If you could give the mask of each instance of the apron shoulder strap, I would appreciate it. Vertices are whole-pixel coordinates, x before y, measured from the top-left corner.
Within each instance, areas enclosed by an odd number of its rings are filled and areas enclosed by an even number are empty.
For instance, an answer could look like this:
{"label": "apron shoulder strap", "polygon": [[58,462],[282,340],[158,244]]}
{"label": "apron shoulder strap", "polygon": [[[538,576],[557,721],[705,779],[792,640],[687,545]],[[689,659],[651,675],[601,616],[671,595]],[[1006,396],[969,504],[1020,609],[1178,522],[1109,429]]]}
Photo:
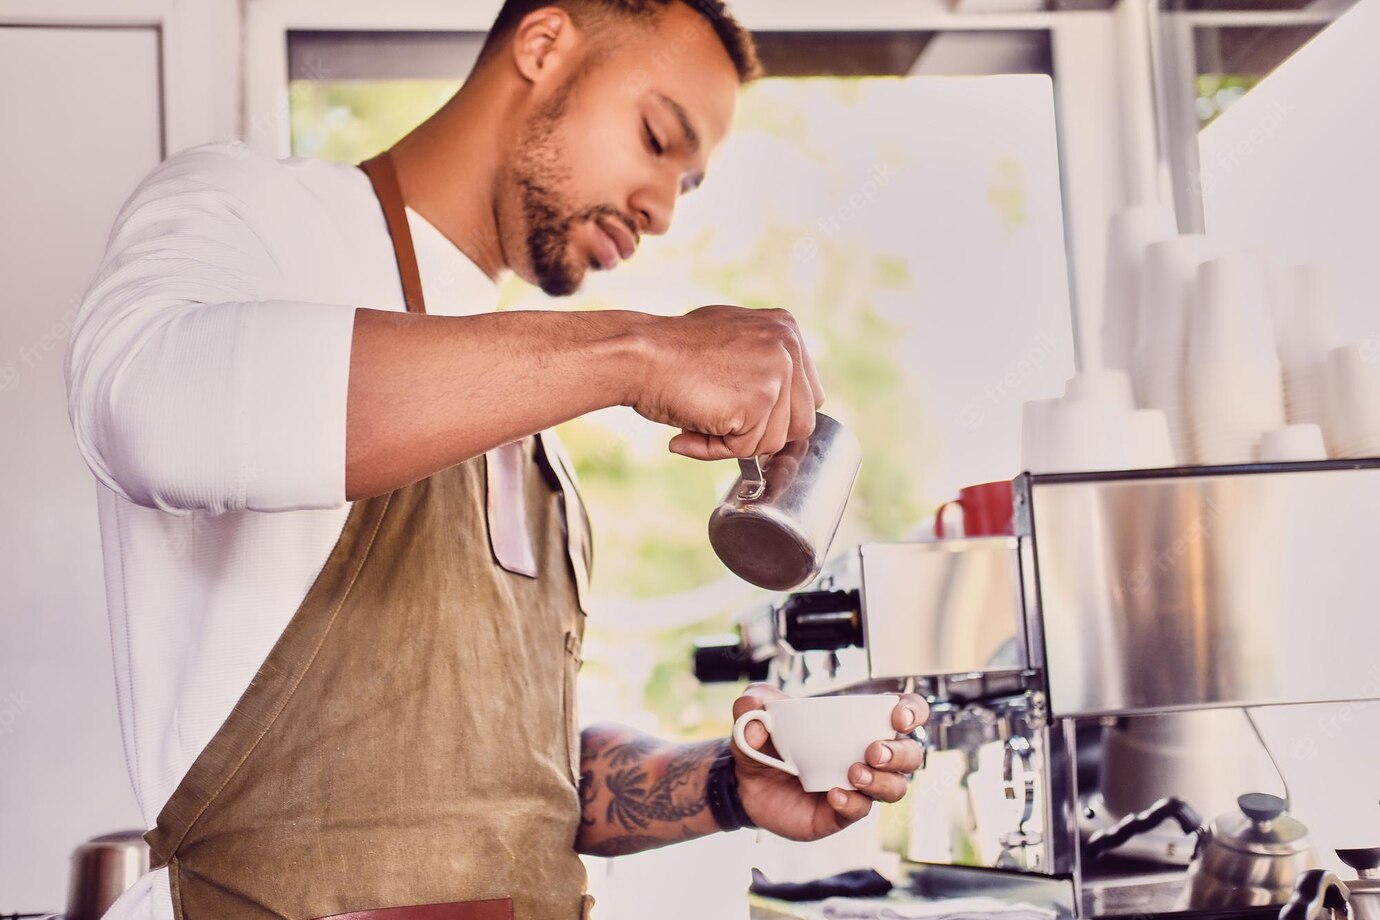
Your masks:
{"label": "apron shoulder strap", "polygon": [[401,190],[393,161],[387,150],[359,165],[371,182],[382,209],[393,244],[407,312],[426,313],[419,269]]}

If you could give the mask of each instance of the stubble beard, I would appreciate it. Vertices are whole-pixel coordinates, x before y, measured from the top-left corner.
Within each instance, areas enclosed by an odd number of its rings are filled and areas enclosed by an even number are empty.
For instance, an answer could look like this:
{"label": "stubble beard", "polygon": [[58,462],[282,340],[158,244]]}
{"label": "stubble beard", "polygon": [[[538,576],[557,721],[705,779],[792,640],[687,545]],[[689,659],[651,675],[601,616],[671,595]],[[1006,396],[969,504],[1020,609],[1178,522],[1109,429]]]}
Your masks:
{"label": "stubble beard", "polygon": [[512,173],[520,195],[523,218],[526,228],[526,246],[534,280],[548,296],[568,296],[578,290],[590,266],[578,264],[569,255],[573,227],[605,217],[617,219],[632,229],[628,218],[611,206],[601,204],[580,209],[563,190],[571,185],[572,174],[558,135],[569,98],[583,76],[583,72],[563,86],[529,122]]}
{"label": "stubble beard", "polygon": [[573,264],[569,254],[571,231],[576,221],[576,208],[560,189],[570,183],[571,175],[557,136],[575,80],[561,88],[532,119],[527,128],[519,155],[513,168],[516,185],[520,193],[523,217],[526,227],[526,246],[534,280],[547,295],[555,297],[570,295],[578,289],[584,277],[584,268]]}

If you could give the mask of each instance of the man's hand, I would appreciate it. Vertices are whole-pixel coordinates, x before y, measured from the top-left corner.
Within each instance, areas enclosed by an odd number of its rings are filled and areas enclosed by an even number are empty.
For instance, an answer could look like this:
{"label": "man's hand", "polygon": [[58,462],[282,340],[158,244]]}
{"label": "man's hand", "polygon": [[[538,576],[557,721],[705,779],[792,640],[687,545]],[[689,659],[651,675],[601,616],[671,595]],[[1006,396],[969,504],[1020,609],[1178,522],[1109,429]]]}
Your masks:
{"label": "man's hand", "polygon": [[632,393],[629,404],[644,417],[683,430],[670,441],[671,451],[696,459],[713,460],[778,452],[786,443],[806,437],[813,431],[815,410],[823,404],[824,391],[793,316],[784,310],[755,310],[730,306],[708,306],[681,317],[660,318],[645,330],[649,348],[648,373]]}
{"label": "man's hand", "polygon": [[[909,738],[873,742],[865,751],[865,762],[851,765],[848,776],[856,791],[835,788],[826,793],[806,793],[795,776],[754,761],[733,745],[741,801],[750,818],[762,828],[787,839],[802,841],[816,840],[836,832],[869,814],[873,801],[896,802],[904,796],[908,784],[904,775],[919,769],[923,758],[919,742]],[[926,701],[913,694],[902,694],[892,714],[892,727],[900,734],[909,733],[921,726],[929,715]],[[785,694],[765,684],[751,684],[733,704],[734,720],[750,710],[763,708],[768,700],[785,698]],[[745,736],[752,747],[772,753],[768,733],[759,722],[749,724]]]}

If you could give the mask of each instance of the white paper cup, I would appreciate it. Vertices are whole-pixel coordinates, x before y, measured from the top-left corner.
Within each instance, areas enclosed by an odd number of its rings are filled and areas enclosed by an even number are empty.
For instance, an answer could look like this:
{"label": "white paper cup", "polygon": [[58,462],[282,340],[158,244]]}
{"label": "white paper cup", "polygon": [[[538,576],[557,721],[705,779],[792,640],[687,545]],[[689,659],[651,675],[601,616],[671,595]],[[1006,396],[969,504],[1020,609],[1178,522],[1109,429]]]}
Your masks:
{"label": "white paper cup", "polygon": [[1213,361],[1191,361],[1187,371],[1187,400],[1192,436],[1194,462],[1202,464],[1235,464],[1253,462],[1258,442],[1266,432],[1286,425],[1283,401],[1281,373],[1277,359],[1271,355],[1264,359],[1223,358]]}
{"label": "white paper cup", "polygon": [[1368,456],[1373,447],[1380,444],[1380,345],[1374,342],[1364,342],[1333,349],[1328,356],[1328,387],[1331,405],[1329,415],[1333,435],[1340,457]]}
{"label": "white paper cup", "polygon": [[1052,456],[1051,440],[1052,436],[1052,415],[1054,407],[1058,404],[1059,399],[1043,399],[1024,402],[1022,408],[1021,451],[1021,466],[1024,471],[1045,471],[1049,469]]}
{"label": "white paper cup", "polygon": [[1302,264],[1289,267],[1279,299],[1280,307],[1277,322],[1277,335],[1280,357],[1287,374],[1324,365],[1329,351],[1343,344],[1338,329],[1335,287],[1332,272],[1328,266],[1316,264]]}
{"label": "white paper cup", "polygon": [[1140,276],[1145,250],[1152,243],[1173,237],[1177,231],[1175,216],[1171,208],[1157,205],[1141,205],[1120,210],[1108,222],[1106,258],[1106,272],[1101,320],[1101,362],[1093,362],[1094,366],[1122,369],[1130,368],[1138,326],[1138,302],[1140,294]]}
{"label": "white paper cup", "polygon": [[1152,243],[1145,248],[1141,277],[1137,339],[1137,348],[1164,346],[1181,363],[1198,271],[1201,265],[1217,256],[1220,248],[1205,235],[1188,234]]}
{"label": "white paper cup", "polygon": [[1261,439],[1258,453],[1260,462],[1296,462],[1328,459],[1321,428],[1315,424],[1296,424],[1266,432]]}
{"label": "white paper cup", "polygon": [[1083,372],[1066,381],[1064,395],[1065,400],[1102,405],[1115,409],[1130,412],[1135,406],[1131,379],[1128,371],[1117,369],[1103,369]]}
{"label": "white paper cup", "polygon": [[1169,430],[1164,412],[1154,409],[1140,409],[1131,413],[1129,421],[1133,465],[1139,469],[1160,469],[1174,466],[1176,461]]}
{"label": "white paper cup", "polygon": [[1269,274],[1263,260],[1256,254],[1238,252],[1220,256],[1200,265],[1196,286],[1195,311],[1189,335],[1188,353],[1190,361],[1278,360],[1270,305]]}
{"label": "white paper cup", "polygon": [[1129,469],[1133,467],[1129,421],[1131,413],[1108,405],[1062,399],[1050,411],[1050,437],[1046,443],[1047,454],[1043,459],[1047,467],[1032,472],[1081,472]]}

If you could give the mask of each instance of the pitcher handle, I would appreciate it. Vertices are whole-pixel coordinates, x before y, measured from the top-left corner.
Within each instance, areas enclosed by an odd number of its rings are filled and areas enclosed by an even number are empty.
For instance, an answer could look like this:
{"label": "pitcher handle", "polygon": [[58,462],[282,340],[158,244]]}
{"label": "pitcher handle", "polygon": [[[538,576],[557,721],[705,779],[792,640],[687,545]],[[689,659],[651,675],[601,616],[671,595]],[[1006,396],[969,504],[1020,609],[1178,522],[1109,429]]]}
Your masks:
{"label": "pitcher handle", "polygon": [[748,458],[740,458],[741,484],[737,493],[738,498],[745,501],[754,501],[761,497],[766,489],[766,479],[760,456],[755,455]]}

